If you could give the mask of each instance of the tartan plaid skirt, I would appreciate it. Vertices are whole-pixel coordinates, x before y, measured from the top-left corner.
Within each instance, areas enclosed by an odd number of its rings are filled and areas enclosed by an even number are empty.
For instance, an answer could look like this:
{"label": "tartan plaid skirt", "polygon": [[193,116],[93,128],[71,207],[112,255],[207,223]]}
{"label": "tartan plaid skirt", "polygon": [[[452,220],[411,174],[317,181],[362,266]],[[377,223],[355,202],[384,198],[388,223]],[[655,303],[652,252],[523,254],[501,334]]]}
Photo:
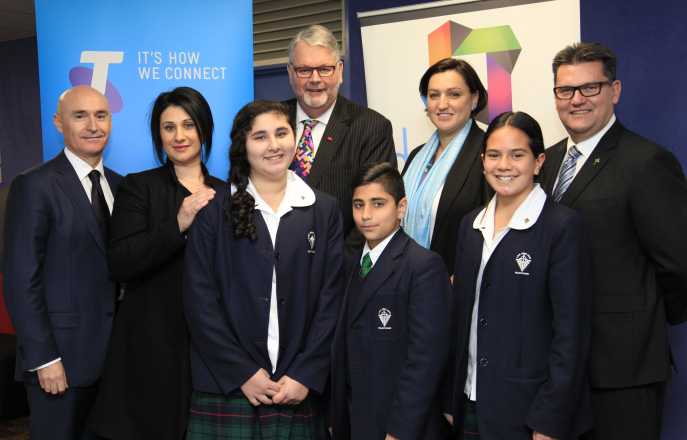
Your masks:
{"label": "tartan plaid skirt", "polygon": [[324,440],[329,438],[324,425],[324,409],[321,397],[309,394],[304,401],[297,405],[267,405],[253,406],[244,395],[222,395],[193,391],[190,409],[190,415],[187,432],[187,440],[234,439],[263,440]]}
{"label": "tartan plaid skirt", "polygon": [[481,440],[477,424],[476,409],[476,403],[470,399],[466,398],[465,405],[465,410],[464,415],[463,424],[461,428],[461,440]]}

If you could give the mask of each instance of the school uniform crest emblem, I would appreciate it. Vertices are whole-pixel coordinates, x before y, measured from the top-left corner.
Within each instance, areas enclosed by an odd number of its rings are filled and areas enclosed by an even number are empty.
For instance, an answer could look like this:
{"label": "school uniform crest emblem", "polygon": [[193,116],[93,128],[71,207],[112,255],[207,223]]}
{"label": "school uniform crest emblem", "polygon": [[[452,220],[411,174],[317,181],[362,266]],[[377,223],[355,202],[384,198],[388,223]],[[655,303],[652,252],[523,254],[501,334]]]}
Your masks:
{"label": "school uniform crest emblem", "polygon": [[516,257],[516,262],[520,268],[520,272],[516,271],[515,274],[528,275],[530,274],[523,271],[527,268],[531,261],[531,256],[530,258],[529,254],[523,252],[523,253],[518,254]]}
{"label": "school uniform crest emblem", "polygon": [[379,327],[378,329],[389,329],[392,327],[387,327],[387,324],[392,316],[390,311],[387,308],[383,308],[378,312],[378,316],[381,321],[383,325],[383,327]]}
{"label": "school uniform crest emblem", "polygon": [[315,241],[315,234],[312,230],[308,235],[308,240],[310,244],[311,249],[307,251],[309,252],[307,253],[315,253],[314,249]]}

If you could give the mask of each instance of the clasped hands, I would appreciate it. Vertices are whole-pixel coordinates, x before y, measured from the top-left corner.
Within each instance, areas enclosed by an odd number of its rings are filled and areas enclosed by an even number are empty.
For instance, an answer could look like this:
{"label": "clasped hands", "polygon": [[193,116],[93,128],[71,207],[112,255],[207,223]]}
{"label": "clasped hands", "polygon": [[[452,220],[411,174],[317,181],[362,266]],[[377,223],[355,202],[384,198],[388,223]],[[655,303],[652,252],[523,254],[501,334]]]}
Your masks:
{"label": "clasped hands", "polygon": [[295,405],[300,403],[306,398],[309,391],[308,387],[292,379],[287,376],[283,376],[278,382],[273,382],[265,369],[261,368],[247,381],[240,388],[243,393],[253,406],[258,406],[262,404],[269,405],[273,404]]}

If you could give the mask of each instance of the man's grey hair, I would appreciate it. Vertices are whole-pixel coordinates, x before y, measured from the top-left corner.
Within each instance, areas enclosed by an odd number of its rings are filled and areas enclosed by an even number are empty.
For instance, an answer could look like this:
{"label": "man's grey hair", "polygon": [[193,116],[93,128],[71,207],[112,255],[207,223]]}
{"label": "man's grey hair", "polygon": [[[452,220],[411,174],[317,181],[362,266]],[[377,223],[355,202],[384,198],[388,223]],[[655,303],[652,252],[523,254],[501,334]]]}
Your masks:
{"label": "man's grey hair", "polygon": [[337,65],[340,59],[339,47],[337,39],[329,29],[320,25],[312,25],[300,31],[291,41],[288,48],[289,58],[289,63],[293,66],[293,53],[295,45],[300,41],[304,41],[311,45],[319,45],[330,49],[335,55]]}

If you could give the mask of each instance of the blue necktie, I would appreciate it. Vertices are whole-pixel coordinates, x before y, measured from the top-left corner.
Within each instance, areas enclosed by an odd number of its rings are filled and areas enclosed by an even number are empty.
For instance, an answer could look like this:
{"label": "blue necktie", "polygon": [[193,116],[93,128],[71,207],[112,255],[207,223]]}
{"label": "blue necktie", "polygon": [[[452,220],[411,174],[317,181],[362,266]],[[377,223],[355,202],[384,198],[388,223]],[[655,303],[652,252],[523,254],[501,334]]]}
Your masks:
{"label": "blue necktie", "polygon": [[577,160],[581,155],[581,153],[574,144],[568,151],[568,156],[565,161],[561,170],[557,187],[553,194],[553,198],[557,203],[561,198],[570,185],[575,174]]}

